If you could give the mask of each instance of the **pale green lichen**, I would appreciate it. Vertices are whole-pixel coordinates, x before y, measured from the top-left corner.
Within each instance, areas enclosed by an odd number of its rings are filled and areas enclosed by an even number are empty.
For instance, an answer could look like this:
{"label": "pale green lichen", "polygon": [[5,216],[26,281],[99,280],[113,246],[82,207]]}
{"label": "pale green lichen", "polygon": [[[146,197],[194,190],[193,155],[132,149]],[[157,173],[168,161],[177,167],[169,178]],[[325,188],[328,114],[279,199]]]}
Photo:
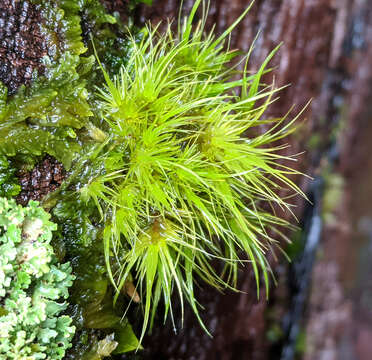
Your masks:
{"label": "pale green lichen", "polygon": [[50,243],[52,236],[52,231],[56,229],[56,225],[49,221],[50,215],[38,206],[37,202],[31,201],[27,208],[20,207],[12,200],[0,198],[0,344],[0,359],[28,360],[45,359],[55,360],[62,359],[70,345],[75,329],[71,324],[71,317],[61,314],[67,307],[68,289],[72,284],[74,277],[69,263],[58,264]]}

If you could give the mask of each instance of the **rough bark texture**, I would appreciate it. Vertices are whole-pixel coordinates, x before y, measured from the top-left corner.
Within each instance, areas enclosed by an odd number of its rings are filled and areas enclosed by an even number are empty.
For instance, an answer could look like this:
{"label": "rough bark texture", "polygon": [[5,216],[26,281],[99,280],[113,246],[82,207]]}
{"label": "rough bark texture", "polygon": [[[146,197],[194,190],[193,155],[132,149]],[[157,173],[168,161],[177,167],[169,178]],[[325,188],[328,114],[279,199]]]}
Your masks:
{"label": "rough bark texture", "polygon": [[[290,139],[292,153],[307,150],[299,159],[298,169],[315,177],[326,164],[325,155],[335,141],[335,129],[343,127],[341,138],[336,147],[340,161],[336,169],[346,179],[339,205],[334,211],[334,223],[325,227],[321,248],[323,260],[317,262],[313,272],[312,293],[307,313],[309,320],[306,327],[306,359],[356,359],[371,343],[372,333],[368,326],[361,329],[351,319],[359,305],[347,295],[342,279],[346,276],[345,261],[356,271],[356,261],[351,264],[347,254],[353,248],[351,240],[353,218],[350,207],[353,191],[361,179],[352,175],[358,167],[357,159],[363,159],[364,148],[358,145],[365,124],[367,103],[371,96],[372,53],[371,18],[372,3],[360,0],[256,0],[248,15],[232,35],[232,46],[247,51],[257,31],[261,31],[251,61],[251,68],[256,69],[271,50],[283,40],[283,45],[272,65],[276,66],[274,73],[277,86],[292,84],[280,94],[280,99],[273,107],[273,114],[284,114],[294,103],[296,112],[313,99],[305,114],[307,119],[299,132]],[[248,270],[241,274],[241,288],[249,294],[228,294],[220,298],[206,290],[201,291],[201,302],[206,308],[207,325],[212,331],[214,338],[209,338],[200,331],[197,324],[187,312],[183,331],[165,342],[169,335],[170,327],[159,327],[148,341],[148,358],[177,359],[252,359],[280,359],[280,351],[268,340],[273,323],[284,321],[289,293],[285,285],[285,265],[277,265],[275,271],[279,271],[280,286],[273,291],[270,302],[255,300],[253,282]],[[247,6],[248,1],[236,0],[211,0],[208,25],[215,24],[219,33],[232,23]],[[180,2],[176,0],[154,0],[153,7],[142,6],[138,14],[140,20],[150,20],[155,23],[168,17],[176,19]],[[344,357],[340,357],[340,346],[346,335],[352,349],[358,348],[358,354],[350,350]],[[184,6],[185,13],[191,8],[193,0],[186,0]],[[302,187],[306,190],[310,180],[302,177]],[[354,341],[351,335],[359,331],[358,340]],[[300,215],[303,201],[297,200]],[[349,324],[355,330],[344,331]]]}
{"label": "rough bark texture", "polygon": [[372,347],[372,324],[370,271],[372,222],[372,209],[370,201],[372,194],[371,182],[372,164],[370,155],[371,147],[370,135],[372,131],[371,112],[372,89],[371,85],[372,75],[372,2],[358,0],[348,3],[348,13],[344,9],[339,13],[337,25],[346,36],[335,62],[345,75],[339,82],[341,86],[340,97],[334,99],[334,103],[342,101],[341,121],[342,129],[341,134],[339,163],[335,171],[343,177],[342,191],[337,205],[333,211],[333,221],[326,223],[323,239],[322,256],[316,265],[314,271],[313,288],[308,312],[306,360],[369,359]]}
{"label": "rough bark texture", "polygon": [[48,155],[30,171],[24,170],[19,171],[18,176],[21,187],[21,191],[16,198],[16,202],[24,206],[31,200],[39,201],[50,192],[55,191],[61,184],[65,177],[65,171],[62,164],[52,157]]}
{"label": "rough bark texture", "polygon": [[43,68],[41,61],[42,57],[47,54],[46,45],[46,40],[41,31],[40,26],[43,20],[40,14],[40,8],[27,2],[22,2],[14,0],[0,0],[0,81],[7,85],[9,94],[15,93],[18,87],[23,84],[28,84],[31,80],[33,71],[35,70],[42,74]]}

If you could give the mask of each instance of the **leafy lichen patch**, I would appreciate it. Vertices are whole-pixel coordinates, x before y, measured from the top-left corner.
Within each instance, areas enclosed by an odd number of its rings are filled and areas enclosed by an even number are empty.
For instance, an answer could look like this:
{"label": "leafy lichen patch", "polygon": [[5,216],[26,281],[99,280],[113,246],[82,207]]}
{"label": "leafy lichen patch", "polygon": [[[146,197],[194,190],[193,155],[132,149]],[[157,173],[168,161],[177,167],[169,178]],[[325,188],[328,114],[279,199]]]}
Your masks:
{"label": "leafy lichen patch", "polygon": [[58,360],[63,358],[66,350],[70,345],[75,329],[71,324],[72,318],[61,313],[67,308],[68,289],[74,280],[70,263],[58,264],[51,245],[52,231],[56,230],[56,225],[49,221],[50,217],[36,202],[31,202],[27,208],[16,205],[15,201],[0,198],[0,359],[49,359]]}

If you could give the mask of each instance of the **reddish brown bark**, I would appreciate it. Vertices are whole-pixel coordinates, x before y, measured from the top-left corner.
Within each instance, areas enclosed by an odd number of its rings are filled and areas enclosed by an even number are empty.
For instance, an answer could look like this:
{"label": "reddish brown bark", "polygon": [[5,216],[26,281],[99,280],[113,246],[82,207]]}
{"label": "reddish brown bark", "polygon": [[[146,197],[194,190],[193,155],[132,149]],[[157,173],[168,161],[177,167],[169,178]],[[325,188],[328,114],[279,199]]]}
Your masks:
{"label": "reddish brown bark", "polygon": [[308,312],[306,360],[319,359],[336,360],[341,358],[366,360],[370,358],[372,347],[372,324],[370,272],[370,253],[372,207],[370,199],[372,195],[371,180],[372,169],[370,136],[372,132],[371,113],[372,89],[372,3],[357,0],[349,3],[349,12],[340,13],[338,24],[347,36],[337,65],[348,75],[343,81],[341,120],[342,130],[339,143],[340,152],[339,165],[335,170],[344,180],[341,197],[336,207],[333,211],[334,221],[326,224],[323,238],[322,257],[315,266],[312,292]]}
{"label": "reddish brown bark", "polygon": [[0,79],[8,88],[8,92],[11,94],[15,93],[18,87],[23,84],[28,84],[31,80],[33,71],[36,70],[40,73],[44,70],[41,61],[42,57],[47,54],[47,42],[39,27],[43,20],[38,7],[27,2],[23,2],[12,0],[0,0]]}
{"label": "reddish brown bark", "polygon": [[17,203],[25,206],[31,200],[39,201],[46,195],[51,192],[56,190],[62,183],[65,177],[65,171],[62,164],[60,163],[52,157],[48,155],[30,171],[24,170],[18,173],[19,182],[21,187],[21,191],[16,198]]}

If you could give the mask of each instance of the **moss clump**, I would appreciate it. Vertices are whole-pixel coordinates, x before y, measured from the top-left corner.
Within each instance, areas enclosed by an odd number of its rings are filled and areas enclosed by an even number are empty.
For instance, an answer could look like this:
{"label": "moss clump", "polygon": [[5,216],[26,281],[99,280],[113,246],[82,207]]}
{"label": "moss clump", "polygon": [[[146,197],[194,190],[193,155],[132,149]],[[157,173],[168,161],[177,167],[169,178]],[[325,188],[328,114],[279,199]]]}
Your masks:
{"label": "moss clump", "polygon": [[[188,301],[203,327],[194,293],[195,279],[200,279],[219,289],[230,288],[235,289],[239,265],[248,262],[256,278],[258,296],[262,278],[268,293],[270,269],[266,256],[278,242],[273,233],[285,237],[278,228],[289,224],[266,209],[270,207],[290,211],[292,206],[278,194],[284,191],[302,193],[289,177],[297,172],[282,163],[295,158],[281,155],[279,141],[293,131],[292,122],[285,118],[269,119],[264,115],[279,89],[263,84],[262,78],[277,48],[272,51],[257,72],[252,74],[247,70],[250,51],[245,58],[247,62],[242,72],[237,72],[230,62],[240,54],[225,48],[229,35],[244,14],[219,37],[204,32],[205,17],[194,28],[193,20],[201,0],[197,0],[189,16],[179,27],[179,33],[174,35],[170,25],[165,34],[159,34],[156,29],[148,28],[126,39],[116,35],[126,33],[118,23],[117,31],[111,31],[118,19],[106,14],[98,0],[62,1],[44,3],[33,0],[50,19],[42,26],[53,50],[45,60],[46,76],[37,78],[29,89],[22,88],[15,97],[8,97],[3,87],[0,100],[0,146],[5,156],[29,155],[33,157],[47,153],[56,157],[70,170],[68,180],[43,204],[51,209],[59,224],[60,238],[68,255],[77,274],[70,310],[79,332],[68,358],[98,359],[114,351],[124,352],[140,346],[128,323],[122,322],[118,309],[124,309],[132,302],[143,301],[144,315],[141,339],[153,321],[160,301],[164,300],[164,319],[172,310],[171,298],[174,290],[179,294],[182,312],[184,301]],[[98,58],[104,57],[100,74],[96,74],[89,39],[92,33]],[[214,260],[222,260],[224,269],[219,273],[213,266]],[[270,128],[263,134],[254,129],[263,125]],[[58,28],[61,24],[62,33],[58,38],[53,36]],[[98,85],[100,89],[95,96],[92,90]],[[82,17],[83,29],[79,22],[79,13]]]}
{"label": "moss clump", "polygon": [[61,314],[67,307],[68,289],[71,285],[74,277],[71,273],[70,263],[58,264],[50,243],[52,236],[52,232],[57,226],[49,221],[50,216],[41,209],[36,202],[31,202],[27,208],[18,207],[14,201],[0,198],[0,346],[0,358],[7,359],[46,359],[55,360],[62,359],[71,342],[75,329],[71,324],[71,317]]}
{"label": "moss clump", "polygon": [[[0,153],[8,157],[13,157],[17,155],[28,155],[29,160],[33,157],[37,157],[46,153],[51,155],[61,162],[68,169],[81,148],[81,141],[91,134],[90,121],[94,115],[91,109],[90,100],[90,92],[96,79],[93,69],[94,57],[89,55],[93,52],[85,46],[83,41],[80,15],[83,15],[83,23],[89,28],[93,35],[100,53],[107,53],[107,68],[116,68],[123,63],[125,56],[118,57],[118,53],[124,54],[127,42],[108,26],[118,22],[113,16],[106,14],[103,7],[98,0],[73,1],[69,0],[47,2],[36,0],[31,0],[40,12],[43,20],[40,24],[43,35],[47,40],[48,55],[41,59],[45,70],[43,76],[33,75],[33,80],[30,86],[20,88],[14,96],[8,96],[6,86],[0,83]],[[90,43],[90,39],[86,39],[87,47]],[[123,26],[120,35],[124,36]],[[96,114],[99,119],[99,108]]]}
{"label": "moss clump", "polygon": [[[239,53],[223,49],[224,42],[245,13],[217,39],[212,33],[204,35],[205,18],[193,28],[193,18],[201,1],[195,3],[190,15],[179,27],[181,32],[174,34],[170,26],[163,36],[151,28],[144,30],[142,40],[132,37],[129,61],[111,78],[102,64],[106,84],[99,91],[99,105],[106,123],[102,130],[108,129],[106,137],[89,156],[82,159],[95,174],[85,183],[80,182],[76,192],[81,200],[96,207],[102,218],[106,262],[111,280],[117,291],[116,298],[132,274],[144,300],[144,319],[142,336],[154,317],[160,298],[165,300],[165,318],[171,310],[171,293],[176,289],[182,305],[187,300],[199,318],[194,291],[195,275],[219,289],[235,286],[240,259],[239,252],[244,251],[255,275],[259,292],[261,271],[268,292],[270,268],[265,255],[277,242],[268,234],[278,227],[288,225],[285,221],[265,210],[264,204],[290,211],[290,205],[278,195],[278,190],[285,188],[297,193],[302,193],[288,176],[297,172],[281,164],[280,160],[295,161],[290,157],[280,156],[276,142],[293,131],[290,122],[284,125],[285,118],[269,119],[262,117],[278,89],[262,85],[262,77],[277,48],[266,59],[257,73],[250,75],[245,67],[240,80],[233,80],[236,73],[230,63]],[[223,260],[225,269],[219,275],[211,264],[213,258]],[[257,136],[252,129],[263,124],[272,124],[271,129]],[[239,86],[240,94],[234,93]]]}
{"label": "moss clump", "polygon": [[81,74],[77,73],[77,68],[86,65],[86,71],[91,67],[93,59],[87,59],[82,62],[78,56],[67,53],[60,58],[58,63],[47,71],[46,76],[35,81],[30,87],[20,89],[16,95],[8,99],[6,88],[1,86],[0,113],[0,151],[3,155],[12,156],[23,154],[38,156],[47,153],[53,156],[63,163],[68,169],[74,156],[80,149],[80,145],[76,138],[76,130],[84,127],[92,114],[87,99],[88,95],[85,86],[85,82],[80,78]]}

